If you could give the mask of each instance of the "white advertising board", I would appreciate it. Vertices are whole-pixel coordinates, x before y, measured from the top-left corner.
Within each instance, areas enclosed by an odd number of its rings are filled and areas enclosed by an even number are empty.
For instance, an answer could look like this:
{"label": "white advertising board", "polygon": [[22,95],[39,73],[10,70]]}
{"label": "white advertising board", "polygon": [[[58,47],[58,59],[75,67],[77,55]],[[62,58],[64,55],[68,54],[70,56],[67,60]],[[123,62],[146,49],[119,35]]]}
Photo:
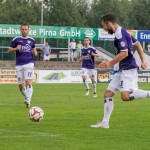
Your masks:
{"label": "white advertising board", "polygon": [[[39,83],[83,83],[81,75],[81,70],[40,70],[39,73]],[[88,76],[88,82],[91,82],[90,78]],[[95,76],[96,78],[97,76],[97,70]]]}

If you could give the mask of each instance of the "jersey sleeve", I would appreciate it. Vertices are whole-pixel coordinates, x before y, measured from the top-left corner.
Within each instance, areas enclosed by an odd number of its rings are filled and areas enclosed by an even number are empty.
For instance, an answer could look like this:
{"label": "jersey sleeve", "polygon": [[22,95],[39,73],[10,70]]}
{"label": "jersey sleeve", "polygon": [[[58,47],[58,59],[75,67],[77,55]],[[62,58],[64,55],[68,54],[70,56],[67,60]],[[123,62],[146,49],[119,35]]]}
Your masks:
{"label": "jersey sleeve", "polygon": [[133,45],[137,42],[138,42],[137,38],[136,40],[133,36],[131,36]]}
{"label": "jersey sleeve", "polygon": [[93,46],[92,49],[93,53],[97,54],[96,50]]}
{"label": "jersey sleeve", "polygon": [[122,38],[118,39],[118,47],[120,50],[121,51],[126,51],[128,48],[128,44],[126,39],[123,35]]}
{"label": "jersey sleeve", "polygon": [[35,48],[35,41],[33,41],[32,49],[33,48]]}
{"label": "jersey sleeve", "polygon": [[10,45],[10,47],[15,48],[17,45],[16,41],[17,40],[13,39]]}

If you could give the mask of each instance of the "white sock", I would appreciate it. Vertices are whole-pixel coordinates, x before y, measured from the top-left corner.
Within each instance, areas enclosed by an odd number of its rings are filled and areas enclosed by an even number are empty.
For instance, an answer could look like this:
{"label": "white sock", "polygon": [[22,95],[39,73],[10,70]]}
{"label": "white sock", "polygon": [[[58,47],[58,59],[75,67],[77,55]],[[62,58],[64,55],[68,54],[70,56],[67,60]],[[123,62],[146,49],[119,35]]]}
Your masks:
{"label": "white sock", "polygon": [[87,79],[82,81],[84,82],[84,84],[86,87],[86,89],[90,89],[88,83]]}
{"label": "white sock", "polygon": [[96,82],[94,82],[93,85],[94,89],[94,93],[96,93]]}
{"label": "white sock", "polygon": [[110,117],[114,108],[114,104],[113,99],[112,97],[108,98],[105,98],[104,103],[104,116],[102,121],[108,123],[109,124]]}
{"label": "white sock", "polygon": [[29,100],[30,103],[32,97],[33,91],[32,85],[27,85],[26,88],[26,94],[27,100]]}
{"label": "white sock", "polygon": [[131,92],[130,91],[129,97],[130,95],[130,100],[139,99],[145,98],[149,98],[150,96],[150,91],[142,90],[135,90]]}

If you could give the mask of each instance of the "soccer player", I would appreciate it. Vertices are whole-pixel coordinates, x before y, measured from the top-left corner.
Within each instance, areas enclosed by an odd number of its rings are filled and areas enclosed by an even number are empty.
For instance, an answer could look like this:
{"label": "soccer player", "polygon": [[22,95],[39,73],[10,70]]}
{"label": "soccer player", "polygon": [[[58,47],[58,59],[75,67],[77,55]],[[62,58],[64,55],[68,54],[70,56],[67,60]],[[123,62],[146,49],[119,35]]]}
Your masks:
{"label": "soccer player", "polygon": [[92,97],[97,97],[96,87],[95,74],[95,68],[94,70],[95,65],[94,60],[94,56],[99,57],[99,54],[96,53],[96,49],[94,47],[90,46],[90,39],[87,37],[85,37],[84,40],[84,46],[81,50],[81,54],[80,61],[82,60],[82,76],[83,82],[86,87],[86,94],[84,95],[89,95],[89,91],[90,89],[87,79],[87,77],[88,73],[90,77],[94,88],[94,96]]}
{"label": "soccer player", "polygon": [[119,90],[121,93],[121,99],[124,101],[129,101],[136,100],[142,98],[146,98],[150,97],[150,91],[147,91],[138,89],[138,68],[139,68],[136,63],[135,59],[133,56],[133,50],[132,43],[134,43],[134,46],[137,50],[139,54],[141,61],[141,68],[144,69],[147,67],[147,63],[145,59],[142,47],[140,43],[138,42],[133,41],[133,40],[130,34],[122,27],[117,23],[117,19],[115,15],[111,14],[106,14],[108,15],[103,16],[101,22],[104,29],[105,30],[110,34],[114,34],[115,35],[114,44],[116,48],[117,54],[113,60],[109,61],[102,61],[100,64],[100,68],[109,68],[113,66],[119,62],[119,69],[117,73],[116,72],[113,78],[109,84],[106,91],[104,93],[104,113],[103,120],[95,125],[91,125],[91,127],[96,128],[109,128],[109,123],[110,117],[113,111],[114,106],[113,97],[114,96],[116,91]]}
{"label": "soccer player", "polygon": [[34,55],[37,56],[37,52],[35,46],[35,41],[33,38],[29,37],[28,38],[29,29],[29,25],[25,23],[23,24],[22,24],[20,29],[21,31],[22,36],[15,37],[12,41],[10,46],[8,50],[8,52],[16,53],[16,70],[19,87],[21,92],[24,96],[25,98],[24,103],[28,109],[30,106],[30,102],[32,97],[33,91],[32,85],[32,81],[34,73]]}

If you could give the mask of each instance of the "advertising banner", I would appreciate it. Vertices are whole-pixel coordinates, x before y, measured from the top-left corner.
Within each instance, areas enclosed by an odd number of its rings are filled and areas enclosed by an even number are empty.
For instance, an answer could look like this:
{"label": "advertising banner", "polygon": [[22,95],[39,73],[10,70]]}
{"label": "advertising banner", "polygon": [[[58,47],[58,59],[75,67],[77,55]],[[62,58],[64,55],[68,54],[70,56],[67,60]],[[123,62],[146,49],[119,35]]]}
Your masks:
{"label": "advertising banner", "polygon": [[[113,41],[115,37],[115,35],[114,34],[110,35],[112,34],[108,34],[108,32],[107,32],[103,29],[99,29],[98,32],[98,40],[106,40]],[[135,38],[137,38],[137,30],[127,30],[130,34],[131,35]]]}
{"label": "advertising banner", "polygon": [[[16,70],[8,70],[4,69],[6,70],[0,70],[0,83],[18,83],[16,74]],[[38,83],[38,79],[39,73],[38,75],[38,70],[35,70],[34,73],[34,77],[33,81],[34,83]]]}
{"label": "advertising banner", "polygon": [[[81,70],[40,70],[39,73],[39,83],[83,83],[83,81],[81,75]],[[88,75],[88,82],[91,83],[91,81]],[[96,77],[97,75],[97,70],[95,75]]]}
{"label": "advertising banner", "polygon": [[16,72],[15,70],[0,70],[0,83],[17,83]]}
{"label": "advertising banner", "polygon": [[114,40],[114,36],[115,37],[113,33],[113,35],[109,34],[108,35],[108,31],[107,33],[104,29],[99,29],[98,32],[99,32],[98,36],[98,40],[110,40],[108,41]]}
{"label": "advertising banner", "polygon": [[[98,29],[96,28],[87,28],[73,27],[69,27],[51,26],[38,26],[30,25],[30,29],[29,36],[33,37],[34,38],[57,38],[66,39],[70,38],[79,39],[83,39],[85,37],[89,37],[89,38],[94,40],[98,40]],[[20,25],[2,24],[0,24],[0,37],[13,37],[21,35],[20,29]]]}
{"label": "advertising banner", "polygon": [[140,70],[138,73],[138,82],[141,83],[150,83],[150,70]]}
{"label": "advertising banner", "polygon": [[139,30],[137,34],[138,41],[143,42],[150,42],[150,31],[143,30]]}
{"label": "advertising banner", "polygon": [[100,83],[110,82],[113,77],[112,70],[98,70],[97,75],[97,82]]}

